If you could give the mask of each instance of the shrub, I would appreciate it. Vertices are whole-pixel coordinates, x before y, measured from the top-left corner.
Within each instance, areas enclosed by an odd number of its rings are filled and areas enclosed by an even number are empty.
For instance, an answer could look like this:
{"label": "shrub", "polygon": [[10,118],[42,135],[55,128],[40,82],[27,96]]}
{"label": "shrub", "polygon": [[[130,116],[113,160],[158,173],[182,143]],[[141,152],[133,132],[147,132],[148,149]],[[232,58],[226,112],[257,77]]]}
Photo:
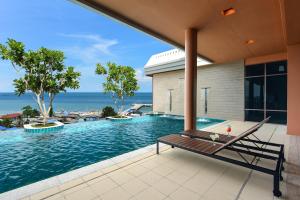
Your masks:
{"label": "shrub", "polygon": [[10,119],[3,119],[1,120],[0,121],[0,126],[5,126],[3,127],[11,128],[12,126],[12,120]]}
{"label": "shrub", "polygon": [[113,116],[117,115],[117,114],[114,109],[114,108],[110,106],[107,106],[103,108],[102,111],[102,117],[106,117]]}
{"label": "shrub", "polygon": [[28,105],[22,108],[23,113],[22,111],[22,113],[23,117],[28,118],[32,118],[40,115],[39,111],[35,109],[32,108],[32,107]]}

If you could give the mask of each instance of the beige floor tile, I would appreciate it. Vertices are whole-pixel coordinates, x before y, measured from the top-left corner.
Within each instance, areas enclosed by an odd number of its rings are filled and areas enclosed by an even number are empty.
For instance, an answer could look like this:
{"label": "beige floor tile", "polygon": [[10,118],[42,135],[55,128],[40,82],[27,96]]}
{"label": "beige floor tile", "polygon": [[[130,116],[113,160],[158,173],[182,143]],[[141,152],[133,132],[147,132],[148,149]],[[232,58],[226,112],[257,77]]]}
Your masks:
{"label": "beige floor tile", "polygon": [[20,200],[30,200],[30,197],[23,197],[25,198],[21,198]]}
{"label": "beige floor tile", "polygon": [[131,198],[132,196],[131,194],[122,188],[120,187],[118,187],[114,189],[101,195],[101,198],[104,200],[126,200]]}
{"label": "beige floor tile", "polygon": [[227,192],[226,187],[230,187],[231,186],[227,186],[223,185],[225,186],[219,188],[212,186],[207,192],[202,195],[202,198],[209,200],[215,200],[213,199],[220,200],[218,199],[231,200],[235,200],[238,193],[239,192],[233,193],[228,193],[228,190]]}
{"label": "beige floor tile", "polygon": [[109,178],[104,178],[106,179],[103,179],[99,181],[92,184],[89,184],[91,189],[97,194],[100,195],[104,194],[104,193],[109,191],[113,189],[114,188],[118,187],[118,185],[113,181]]}
{"label": "beige floor tile", "polygon": [[162,179],[156,183],[153,187],[160,192],[166,195],[169,195],[177,189],[179,188],[179,185],[176,183],[172,181],[167,179],[168,178],[164,178]]}
{"label": "beige floor tile", "polygon": [[152,169],[158,166],[160,164],[156,162],[155,161],[152,157],[151,159],[147,158],[149,159],[145,159],[145,161],[140,164],[142,166],[146,168],[151,170]]}
{"label": "beige floor tile", "polygon": [[233,195],[238,194],[242,187],[242,186],[248,177],[249,171],[251,170],[245,170],[245,168],[239,168],[233,167],[235,168],[226,171],[216,182],[209,190],[208,193],[216,191],[221,191],[227,194],[229,194]]}
{"label": "beige floor tile", "polygon": [[120,185],[121,185],[129,181],[135,177],[127,172],[128,171],[123,170],[118,170],[109,174],[108,175],[111,179]]}
{"label": "beige floor tile", "polygon": [[170,195],[170,198],[174,200],[198,200],[200,197],[200,195],[196,193],[182,187],[180,188]]}
{"label": "beige floor tile", "polygon": [[271,176],[264,174],[253,172],[253,173],[250,179],[243,190],[241,194],[241,198],[245,200],[251,199],[263,199],[267,200],[269,199],[273,199],[273,181],[272,176]]}
{"label": "beige floor tile", "polygon": [[160,165],[151,170],[154,172],[162,176],[166,176],[174,171],[175,170],[166,165]]}
{"label": "beige floor tile", "polygon": [[140,200],[161,200],[166,198],[167,197],[153,188],[151,188],[153,187],[149,188],[141,192],[135,196],[135,199]]}
{"label": "beige floor tile", "polygon": [[65,200],[64,196],[61,194],[58,194],[51,196],[47,198],[44,199],[46,200]]}
{"label": "beige floor tile", "polygon": [[65,183],[59,186],[60,190],[66,190],[70,188],[74,187],[83,183],[84,181],[82,179],[78,178],[79,179],[75,179]]}
{"label": "beige floor tile", "polygon": [[63,191],[64,192],[62,192],[64,196],[78,191],[88,187],[89,186],[85,183],[81,183],[80,185],[75,186]]}
{"label": "beige floor tile", "polygon": [[122,167],[123,167],[133,164],[133,161],[129,159],[130,160],[126,160],[116,164],[117,166]]}
{"label": "beige floor tile", "polygon": [[100,181],[104,179],[109,178],[109,176],[105,175],[101,175],[103,176],[100,176],[91,180],[87,182],[85,182],[89,185],[91,185]]}
{"label": "beige floor tile", "polygon": [[33,200],[37,200],[45,198],[60,192],[60,189],[58,187],[54,187],[52,188],[51,188],[36,194],[31,196],[30,199]]}
{"label": "beige floor tile", "polygon": [[140,165],[135,165],[133,166],[132,166],[125,168],[126,171],[132,175],[137,177],[138,176],[139,176],[149,171],[150,170]]}
{"label": "beige floor tile", "polygon": [[117,165],[114,165],[107,167],[101,170],[104,174],[112,172],[120,168],[121,167]]}
{"label": "beige floor tile", "polygon": [[144,190],[150,186],[148,185],[136,178],[137,179],[134,179],[130,181],[123,184],[122,187],[123,188],[131,194],[134,195]]}
{"label": "beige floor tile", "polygon": [[[210,193],[207,195],[202,196],[201,195],[200,200],[236,200],[236,196],[233,196],[229,194],[217,191],[213,192],[215,193]],[[245,200],[241,198],[240,198],[237,200]],[[262,200],[264,199],[260,199],[258,200]],[[254,200],[253,198],[252,200]]]}
{"label": "beige floor tile", "polygon": [[171,180],[172,181],[176,182],[176,183],[181,185],[182,184],[183,184],[193,176],[189,175],[186,175],[188,174],[181,171],[175,170],[177,171],[174,171],[167,175],[167,178]]}
{"label": "beige floor tile", "polygon": [[150,171],[146,173],[141,175],[141,176],[138,177],[139,179],[149,185],[153,185],[157,183],[161,178],[162,180],[162,176],[159,175],[151,171]]}
{"label": "beige floor tile", "polygon": [[84,176],[81,178],[85,181],[89,181],[98,177],[102,176],[103,174],[103,172],[99,170],[99,171],[94,172]]}
{"label": "beige floor tile", "polygon": [[190,179],[186,181],[183,185],[185,187],[201,195],[202,195],[209,190],[212,186],[218,179],[220,176],[212,174],[211,173],[204,170],[200,173],[199,173]]}
{"label": "beige floor tile", "polygon": [[82,189],[72,193],[65,195],[65,198],[68,200],[91,200],[96,198],[97,197],[96,193],[95,193],[88,187],[86,187]]}

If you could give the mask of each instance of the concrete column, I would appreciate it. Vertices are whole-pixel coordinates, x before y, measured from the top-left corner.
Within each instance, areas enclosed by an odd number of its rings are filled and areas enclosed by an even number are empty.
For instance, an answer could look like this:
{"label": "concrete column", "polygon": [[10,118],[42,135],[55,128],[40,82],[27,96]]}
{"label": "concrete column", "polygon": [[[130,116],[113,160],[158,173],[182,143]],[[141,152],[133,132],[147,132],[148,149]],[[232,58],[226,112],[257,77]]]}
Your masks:
{"label": "concrete column", "polygon": [[300,44],[295,44],[297,45],[289,45],[287,49],[288,63],[288,86],[287,90],[288,94],[287,99],[287,133],[291,135],[295,135],[300,136],[299,115],[300,117],[300,104],[299,106],[300,98],[299,88],[300,82],[300,78],[299,80],[300,74]]}
{"label": "concrete column", "polygon": [[184,104],[184,130],[195,130],[196,128],[196,114],[197,110],[196,106],[197,88],[197,30],[195,29],[186,29],[185,32],[185,71]]}

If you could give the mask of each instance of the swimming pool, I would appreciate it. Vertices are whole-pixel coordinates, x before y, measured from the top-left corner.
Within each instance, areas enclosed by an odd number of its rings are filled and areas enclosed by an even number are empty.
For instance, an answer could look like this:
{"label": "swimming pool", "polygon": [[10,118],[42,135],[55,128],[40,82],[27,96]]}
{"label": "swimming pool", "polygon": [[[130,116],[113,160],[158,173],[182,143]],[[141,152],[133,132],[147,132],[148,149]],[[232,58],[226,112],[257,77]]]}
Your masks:
{"label": "swimming pool", "polygon": [[[76,123],[76,124],[65,125],[64,129],[54,133],[25,133],[22,129],[4,132],[0,132],[0,159],[1,163],[0,168],[0,193],[32,183],[44,179],[104,160],[124,153],[150,145],[155,143],[157,138],[171,133],[175,133],[183,130],[183,119],[180,117],[164,116],[146,116],[135,118],[127,122],[105,120],[97,121]],[[198,122],[198,128],[203,128],[221,122],[221,120],[210,119],[210,123],[204,123]]]}

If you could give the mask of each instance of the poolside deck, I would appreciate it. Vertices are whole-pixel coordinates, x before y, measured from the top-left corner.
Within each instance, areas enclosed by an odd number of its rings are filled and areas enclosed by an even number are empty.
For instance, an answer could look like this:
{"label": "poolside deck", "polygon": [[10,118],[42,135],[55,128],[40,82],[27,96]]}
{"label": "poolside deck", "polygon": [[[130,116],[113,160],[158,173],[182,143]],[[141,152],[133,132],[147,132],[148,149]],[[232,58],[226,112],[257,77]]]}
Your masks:
{"label": "poolside deck", "polygon": [[[272,193],[272,185],[273,181],[271,176],[220,161],[201,156],[196,154],[178,149],[173,149],[166,146],[162,146],[160,155],[156,155],[154,146],[150,151],[140,151],[127,157],[121,156],[110,161],[99,170],[65,182],[57,186],[45,190],[41,192],[26,196],[24,199],[55,199],[60,200],[64,199],[81,200],[97,199],[110,200],[123,200],[128,199],[137,200],[141,199],[146,200],[158,200],[162,199],[169,200],[178,200],[183,199],[194,200],[207,200],[222,199],[227,200],[239,199],[244,200],[251,199],[276,199]],[[300,162],[299,149],[294,147],[300,144],[300,139],[295,137],[286,135],[286,126],[270,124],[266,124],[259,131],[258,136],[265,139],[286,144],[287,166],[284,176],[284,180],[281,184],[281,191],[284,193],[282,199],[299,199],[300,179],[299,160]],[[233,134],[237,134],[243,131],[253,124],[249,122],[228,121],[206,128],[208,130],[224,133],[226,124],[230,123],[233,130]],[[293,146],[293,152],[288,150],[290,146]],[[5,198],[12,198],[12,195]]]}

